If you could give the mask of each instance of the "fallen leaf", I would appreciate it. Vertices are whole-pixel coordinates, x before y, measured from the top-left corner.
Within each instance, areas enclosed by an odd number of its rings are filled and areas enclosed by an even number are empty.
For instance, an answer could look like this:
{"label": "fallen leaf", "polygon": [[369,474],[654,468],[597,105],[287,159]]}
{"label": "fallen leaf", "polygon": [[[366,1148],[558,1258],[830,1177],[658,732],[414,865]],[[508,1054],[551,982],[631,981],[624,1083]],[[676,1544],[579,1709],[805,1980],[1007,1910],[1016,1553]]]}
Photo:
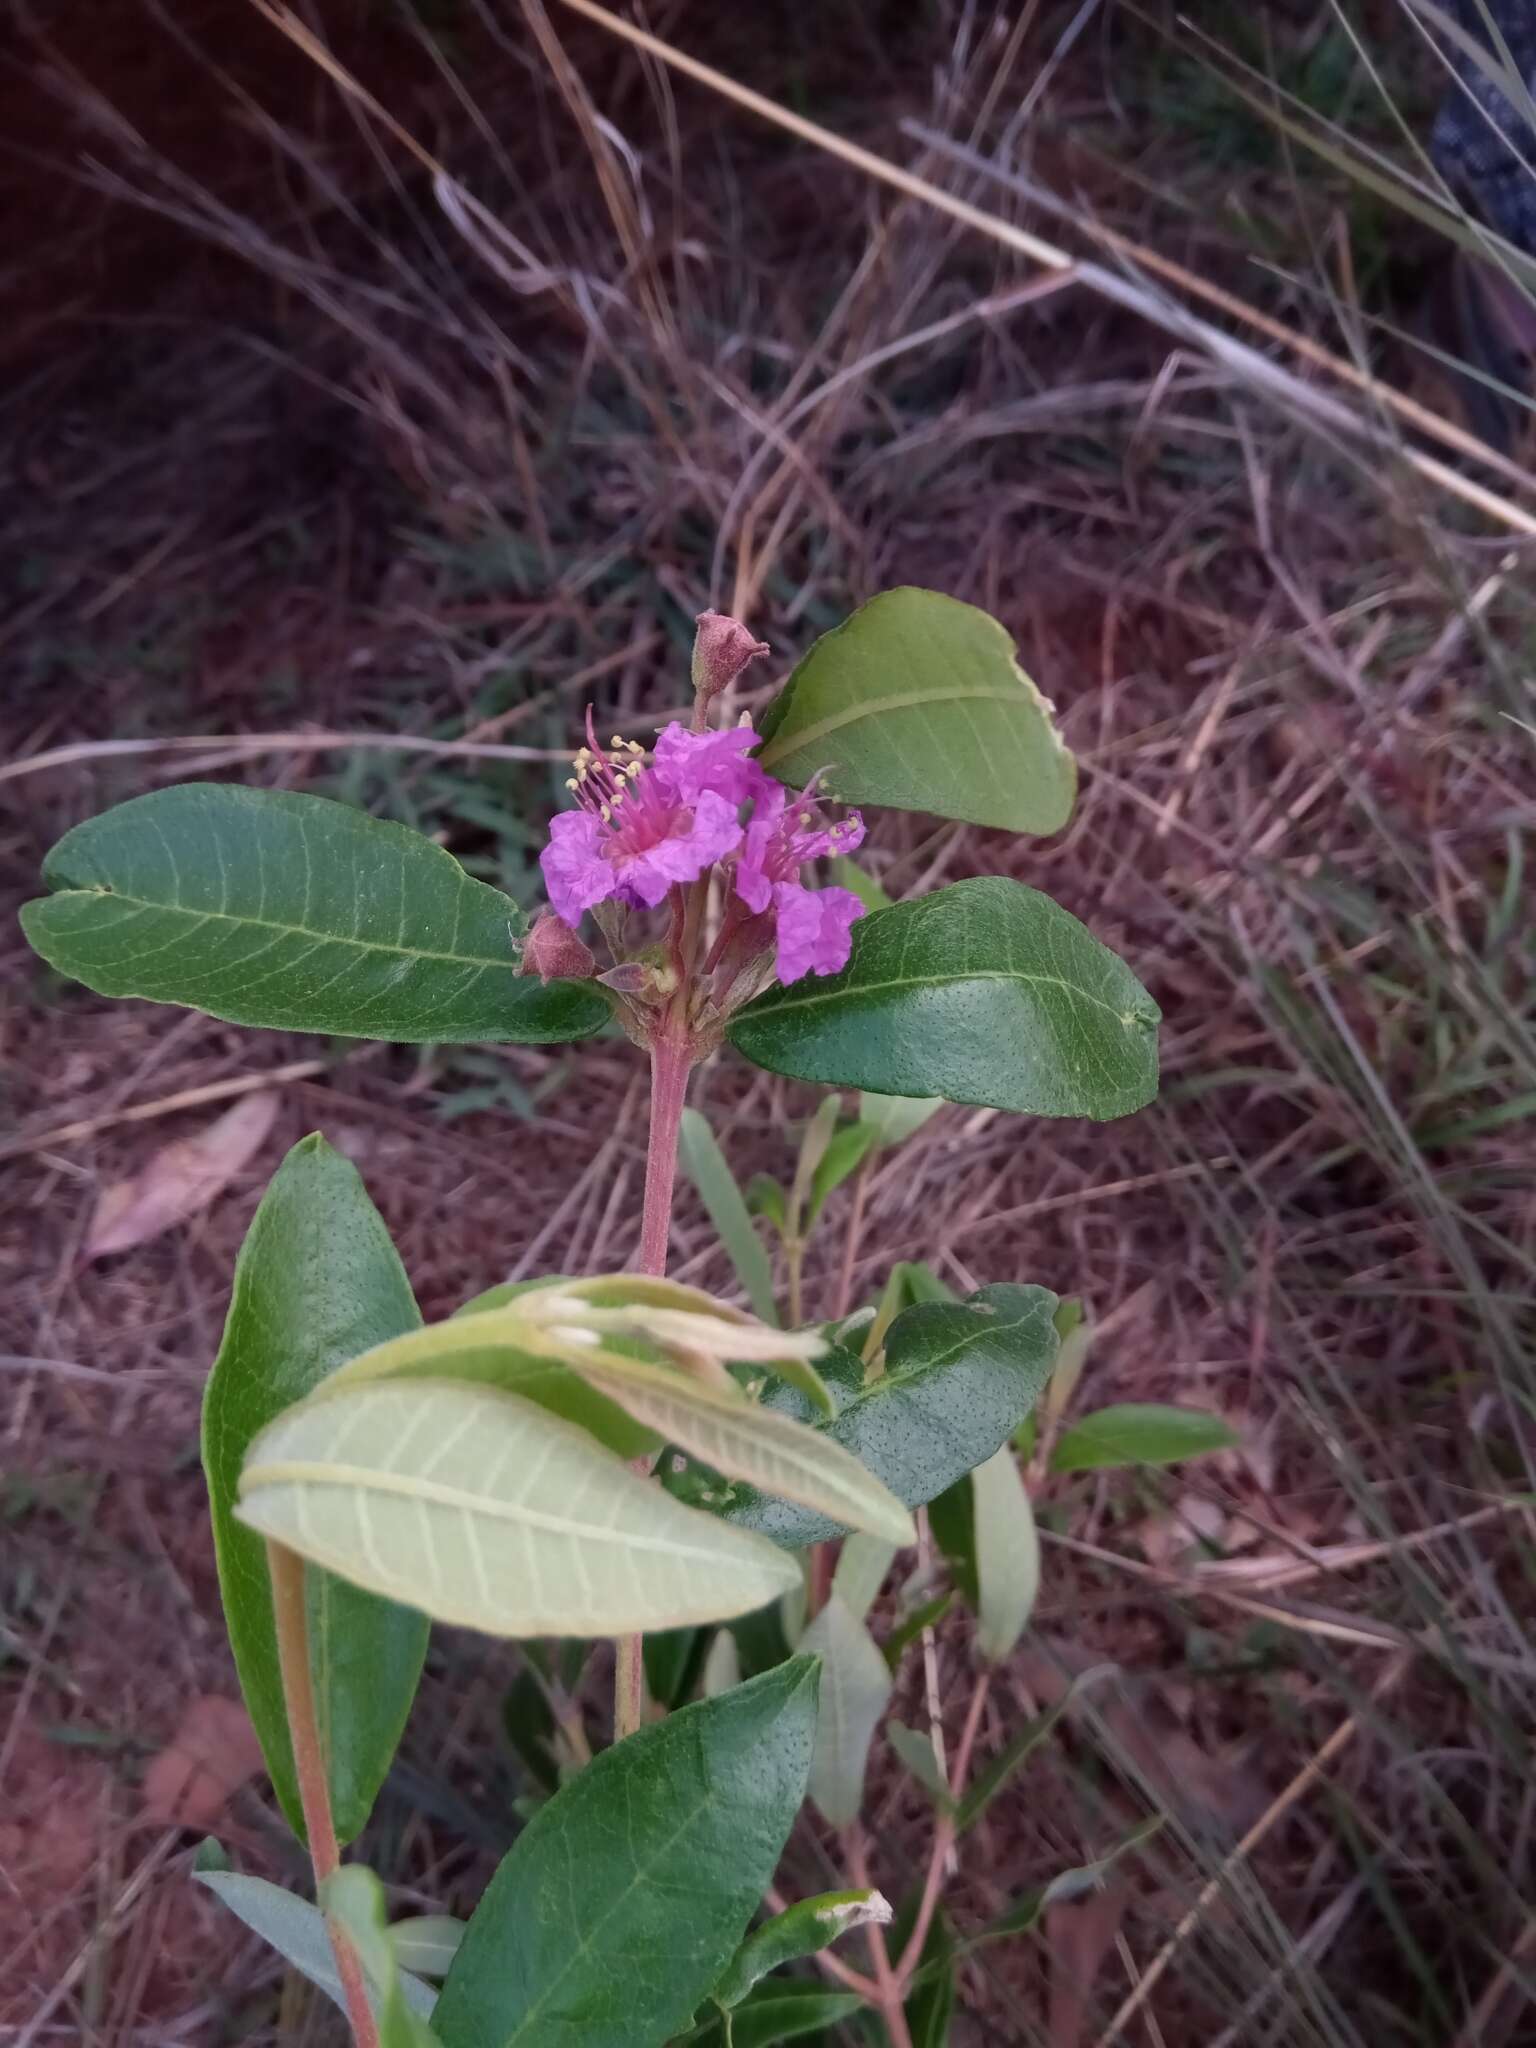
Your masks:
{"label": "fallen leaf", "polygon": [[1045,1916],[1045,1940],[1049,1963],[1050,1996],[1047,2036],[1051,2048],[1077,2048],[1084,2036],[1093,1987],[1103,1963],[1116,1940],[1130,1897],[1130,1886],[1117,1877],[1080,1902],[1049,1907]]}
{"label": "fallen leaf", "polygon": [[160,1148],[135,1177],[106,1186],[97,1201],[82,1257],[87,1261],[131,1249],[156,1237],[208,1205],[250,1161],[270,1132],[279,1101],[274,1091],[248,1094],[194,1137],[173,1141]]}
{"label": "fallen leaf", "polygon": [[201,1695],[191,1701],[171,1742],[150,1762],[142,1784],[142,1818],[158,1825],[207,1830],[215,1824],[232,1794],[263,1768],[263,1756],[247,1712],[241,1702],[219,1695]]}

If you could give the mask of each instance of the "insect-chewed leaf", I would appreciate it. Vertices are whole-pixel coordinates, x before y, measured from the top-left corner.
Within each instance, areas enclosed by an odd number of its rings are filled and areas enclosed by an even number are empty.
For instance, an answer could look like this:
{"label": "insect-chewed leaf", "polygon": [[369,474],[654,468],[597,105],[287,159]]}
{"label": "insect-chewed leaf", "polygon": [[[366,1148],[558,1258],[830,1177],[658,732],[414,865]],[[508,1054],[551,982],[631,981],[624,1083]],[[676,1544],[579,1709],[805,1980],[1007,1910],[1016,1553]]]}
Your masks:
{"label": "insect-chewed leaf", "polygon": [[602,1752],[544,1806],[520,1835],[480,1900],[433,2013],[434,2026],[446,2048],[628,2048],[670,2040],[682,2031],[727,1967],[777,1863],[806,1786],[816,1715],[817,1667],[800,1656],[720,1695],[684,1708]]}
{"label": "insect-chewed leaf", "polygon": [[606,1351],[570,1350],[570,1366],[651,1429],[725,1475],[901,1546],[916,1541],[910,1513],[886,1486],[829,1436],[751,1400],[729,1383],[719,1386],[690,1378],[675,1369],[634,1360]]}
{"label": "insect-chewed leaf", "polygon": [[853,1086],[894,1096],[943,1098],[1038,1115],[1112,1119],[1141,1108],[1156,1093],[1158,1009],[1126,965],[1050,897],[1004,877],[965,880],[861,919],[853,928],[851,958],[839,973],[768,990],[736,1015],[728,1034],[747,1058],[772,1071],[835,1087]]}
{"label": "insect-chewed leaf", "polygon": [[1007,631],[986,612],[940,593],[907,587],[882,593],[812,645],[762,719],[761,766],[797,788],[821,771],[839,799],[924,811],[1016,832],[1042,834],[1058,831],[1070,817],[1075,791],[1075,764],[1053,725],[1052,707],[1020,667]]}
{"label": "insect-chewed leaf", "polygon": [[514,1395],[445,1379],[356,1385],[290,1409],[253,1444],[242,1474],[238,1515],[247,1526],[360,1585],[422,1609],[435,1618],[504,1636],[607,1636],[728,1618],[762,1605],[800,1582],[798,1569],[769,1543],[740,1531],[723,1532],[716,1519],[681,1505],[597,1444],[585,1431]]}
{"label": "insect-chewed leaf", "polygon": [[133,799],[65,834],[44,863],[44,881],[53,894],[24,906],[21,916],[27,939],[51,965],[100,993],[182,1004],[237,1023],[408,1042],[545,1041],[586,1038],[611,1015],[602,995],[585,985],[519,976],[517,943],[524,919],[511,898],[469,876],[451,855],[417,832],[321,797],[216,784],[186,784]]}
{"label": "insect-chewed leaf", "polygon": [[[309,1395],[354,1354],[420,1324],[411,1289],[388,1233],[353,1164],[312,1134],[293,1147],[267,1189],[240,1252],[226,1325],[204,1396],[202,1444],[221,1595],[243,1693],[284,1813],[303,1838],[303,1817],[285,1707],[265,1546],[234,1514],[240,1468],[248,1446],[280,1413]],[[427,1642],[424,1618],[319,1570],[306,1573],[313,1683],[326,1749],[333,1816],[340,1840],[349,1841],[363,1828],[391,1762],[412,1702]]]}
{"label": "insect-chewed leaf", "polygon": [[[1041,1287],[999,1284],[981,1290],[963,1303],[924,1302],[897,1315],[887,1334],[884,1373],[851,1393],[832,1421],[812,1419],[787,1388],[769,1397],[842,1445],[909,1507],[928,1502],[999,1449],[1033,1405],[1049,1375],[1059,1340],[1052,1317],[1057,1297]],[[786,1546],[798,1547],[842,1532],[832,1519],[741,1485],[717,1509],[729,1522],[759,1530]]]}

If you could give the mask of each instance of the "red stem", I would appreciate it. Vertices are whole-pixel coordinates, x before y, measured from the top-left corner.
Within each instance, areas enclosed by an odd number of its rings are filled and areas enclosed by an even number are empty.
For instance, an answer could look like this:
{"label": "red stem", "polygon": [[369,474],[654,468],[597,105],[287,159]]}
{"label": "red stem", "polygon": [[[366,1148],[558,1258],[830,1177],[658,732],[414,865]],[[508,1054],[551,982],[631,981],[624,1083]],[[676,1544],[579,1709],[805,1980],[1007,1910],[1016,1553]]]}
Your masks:
{"label": "red stem", "polygon": [[653,1044],[651,1055],[652,1086],[649,1137],[638,1270],[659,1278],[665,1274],[680,1125],[692,1060],[690,1048],[679,1030],[674,1036],[670,1029]]}
{"label": "red stem", "polygon": [[[267,1542],[267,1555],[286,1714],[317,1893],[341,1865],[332,1814],[324,1751],[316,1717],[309,1649],[304,1565],[302,1559],[275,1542]],[[357,1954],[345,1932],[327,1915],[327,1923],[356,2048],[379,2048],[379,2036]]]}

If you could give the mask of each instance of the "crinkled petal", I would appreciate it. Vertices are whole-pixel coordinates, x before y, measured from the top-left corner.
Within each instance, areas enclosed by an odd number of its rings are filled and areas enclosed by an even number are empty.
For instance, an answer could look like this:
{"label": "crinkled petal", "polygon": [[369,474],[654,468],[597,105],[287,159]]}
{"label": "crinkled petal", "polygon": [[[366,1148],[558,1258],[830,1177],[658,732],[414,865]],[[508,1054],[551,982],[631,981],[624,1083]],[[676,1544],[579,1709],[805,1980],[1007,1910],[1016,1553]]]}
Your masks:
{"label": "crinkled petal", "polygon": [[758,737],[748,725],[693,733],[675,720],[661,731],[654,749],[654,774],[680,802],[692,804],[709,792],[736,806],[757,795],[772,781],[746,754],[758,744]]}
{"label": "crinkled petal", "polygon": [[648,848],[620,860],[616,870],[620,897],[638,907],[654,907],[662,902],[673,885],[694,880],[711,865],[738,846],[743,836],[734,804],[706,790],[692,803],[691,821]]}
{"label": "crinkled petal", "polygon": [[746,828],[740,856],[736,866],[734,883],[737,895],[755,912],[760,913],[769,908],[773,895],[773,883],[768,871],[769,857],[779,837],[785,803],[785,792],[782,785],[765,778],[769,786],[757,796],[750,821]]}
{"label": "crinkled petal", "polygon": [[603,855],[605,832],[598,819],[589,812],[578,810],[559,813],[551,820],[549,841],[539,858],[550,900],[558,916],[569,926],[577,926],[584,911],[616,894],[616,872]]}
{"label": "crinkled petal", "polygon": [[810,973],[822,975],[837,973],[847,964],[851,948],[851,926],[863,914],[864,906],[853,892],[836,886],[814,891],[795,881],[776,884],[773,894],[777,915],[777,972],[780,983],[787,985]]}

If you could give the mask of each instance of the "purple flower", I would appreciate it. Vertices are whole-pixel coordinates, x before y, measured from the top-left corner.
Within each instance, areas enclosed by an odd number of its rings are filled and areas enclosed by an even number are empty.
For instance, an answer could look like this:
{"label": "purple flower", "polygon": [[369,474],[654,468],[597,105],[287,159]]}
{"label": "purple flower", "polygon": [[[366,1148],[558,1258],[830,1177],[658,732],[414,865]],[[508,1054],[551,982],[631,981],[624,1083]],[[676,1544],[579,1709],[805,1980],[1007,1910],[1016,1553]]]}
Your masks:
{"label": "purple flower", "polygon": [[853,810],[842,823],[826,826],[821,822],[817,798],[809,789],[792,798],[782,786],[763,777],[766,786],[758,791],[735,871],[735,891],[753,913],[774,912],[777,943],[777,975],[783,985],[809,974],[832,974],[846,965],[851,947],[851,927],[864,909],[854,892],[836,886],[812,891],[798,880],[803,863],[830,853],[851,853],[862,841],[865,829],[861,815]]}
{"label": "purple flower", "polygon": [[767,780],[743,755],[757,740],[748,727],[692,735],[674,721],[660,734],[650,767],[636,742],[614,739],[612,755],[597,745],[588,712],[588,745],[575,756],[576,776],[568,783],[579,808],[555,816],[540,864],[557,915],[574,927],[584,911],[610,898],[633,907],[656,907],[675,884],[690,882],[743,841],[737,808]]}

